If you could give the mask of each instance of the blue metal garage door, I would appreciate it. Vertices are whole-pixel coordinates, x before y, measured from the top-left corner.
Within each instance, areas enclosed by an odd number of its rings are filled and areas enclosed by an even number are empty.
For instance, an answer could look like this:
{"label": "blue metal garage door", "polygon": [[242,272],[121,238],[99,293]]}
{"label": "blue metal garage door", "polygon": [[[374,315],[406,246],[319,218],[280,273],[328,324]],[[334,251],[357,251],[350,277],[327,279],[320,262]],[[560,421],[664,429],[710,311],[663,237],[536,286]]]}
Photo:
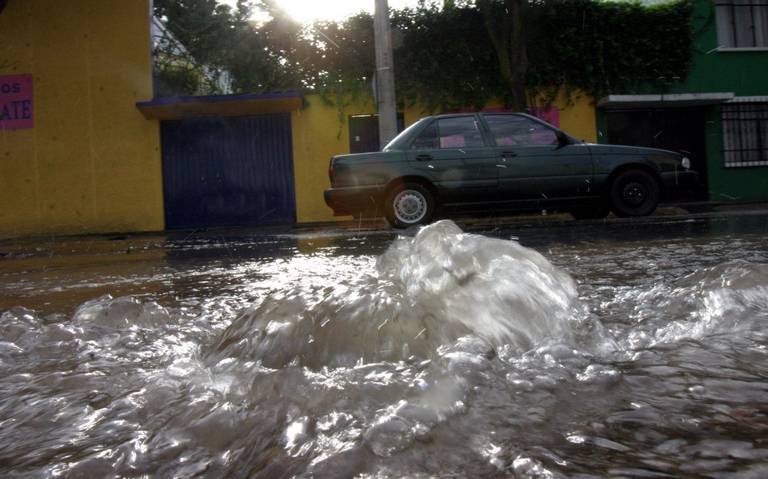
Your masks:
{"label": "blue metal garage door", "polygon": [[241,118],[209,118],[163,121],[161,125],[166,228],[278,224],[295,223],[294,181],[292,163],[291,125],[289,112]]}

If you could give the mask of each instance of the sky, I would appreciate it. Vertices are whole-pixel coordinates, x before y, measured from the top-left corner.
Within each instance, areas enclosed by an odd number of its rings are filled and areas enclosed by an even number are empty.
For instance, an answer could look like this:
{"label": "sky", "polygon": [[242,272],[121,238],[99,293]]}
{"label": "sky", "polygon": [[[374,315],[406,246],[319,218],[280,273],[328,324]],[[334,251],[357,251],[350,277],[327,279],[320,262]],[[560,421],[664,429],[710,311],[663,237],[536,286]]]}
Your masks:
{"label": "sky", "polygon": [[[373,13],[374,7],[374,0],[277,0],[283,9],[295,19],[301,22],[309,22],[320,19],[325,20],[340,20],[364,10]],[[389,0],[389,7],[398,9],[407,6],[416,6],[419,0]],[[219,2],[235,6],[237,0],[219,0]]]}

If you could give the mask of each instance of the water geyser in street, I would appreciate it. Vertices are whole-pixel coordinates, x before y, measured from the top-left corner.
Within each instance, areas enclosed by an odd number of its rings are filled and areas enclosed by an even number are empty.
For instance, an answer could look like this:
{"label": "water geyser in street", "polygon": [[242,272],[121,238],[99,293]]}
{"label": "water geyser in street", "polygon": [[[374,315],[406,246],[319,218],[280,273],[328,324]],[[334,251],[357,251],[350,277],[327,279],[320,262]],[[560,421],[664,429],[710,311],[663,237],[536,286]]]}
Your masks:
{"label": "water geyser in street", "polygon": [[258,307],[237,319],[222,335],[212,354],[217,357],[235,357],[241,360],[258,360],[270,367],[282,367],[298,359],[298,364],[315,368],[323,366],[350,366],[360,362],[399,361],[411,358],[431,358],[440,346],[450,344],[462,336],[471,335],[495,347],[503,345],[525,351],[547,339],[569,340],[571,332],[568,320],[578,307],[576,284],[568,274],[555,267],[540,254],[515,242],[464,233],[452,221],[444,220],[423,228],[412,238],[397,239],[377,261],[375,272],[351,278],[321,296],[299,287],[271,295]]}
{"label": "water geyser in street", "polygon": [[[688,228],[677,237],[614,241],[603,238],[560,243],[552,232],[544,255],[515,241],[462,232],[453,222],[442,221],[400,237],[353,234],[331,238],[315,235],[265,236],[261,245],[250,237],[240,241],[240,255],[232,248],[209,251],[222,241],[215,237],[182,241],[143,257],[137,251],[111,266],[73,268],[66,263],[34,273],[35,257],[9,261],[20,273],[0,273],[5,291],[36,291],[0,313],[0,471],[4,477],[247,477],[251,478],[548,477],[763,477],[768,463],[768,331],[768,256],[763,235],[720,233],[691,238]],[[530,245],[531,231],[514,232]]]}

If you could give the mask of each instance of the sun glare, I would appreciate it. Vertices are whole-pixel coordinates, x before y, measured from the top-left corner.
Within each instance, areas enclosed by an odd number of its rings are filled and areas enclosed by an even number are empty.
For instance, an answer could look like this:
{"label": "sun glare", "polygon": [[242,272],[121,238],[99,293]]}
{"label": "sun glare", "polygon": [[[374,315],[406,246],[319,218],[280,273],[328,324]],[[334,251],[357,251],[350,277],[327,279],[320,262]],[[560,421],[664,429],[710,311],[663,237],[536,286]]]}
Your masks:
{"label": "sun glare", "polygon": [[311,0],[280,0],[279,3],[284,10],[295,19],[303,23],[318,20],[339,20],[363,11],[372,11],[373,7],[374,1],[356,0],[352,1],[346,0],[327,0],[323,1]]}
{"label": "sun glare", "polygon": [[[278,0],[277,2],[291,17],[300,22],[305,23],[311,22],[317,20],[340,20],[364,11],[372,14],[374,10],[375,0]],[[389,0],[388,4],[390,8],[403,8],[409,6],[414,6],[418,4],[418,0]],[[219,2],[234,6],[237,0],[219,0]]]}

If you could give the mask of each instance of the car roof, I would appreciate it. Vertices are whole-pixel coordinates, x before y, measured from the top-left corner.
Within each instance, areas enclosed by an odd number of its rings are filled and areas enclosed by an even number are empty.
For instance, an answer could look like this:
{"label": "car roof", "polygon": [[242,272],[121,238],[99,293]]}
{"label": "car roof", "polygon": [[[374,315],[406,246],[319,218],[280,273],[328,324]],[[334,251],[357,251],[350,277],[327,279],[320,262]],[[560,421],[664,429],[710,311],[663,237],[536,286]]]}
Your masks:
{"label": "car roof", "polygon": [[502,112],[496,111],[467,111],[469,112],[449,113],[445,114],[433,115],[421,117],[421,119],[436,119],[456,117],[469,116],[479,114],[508,115],[514,115],[531,117],[531,115],[527,113],[523,112],[503,111]]}

